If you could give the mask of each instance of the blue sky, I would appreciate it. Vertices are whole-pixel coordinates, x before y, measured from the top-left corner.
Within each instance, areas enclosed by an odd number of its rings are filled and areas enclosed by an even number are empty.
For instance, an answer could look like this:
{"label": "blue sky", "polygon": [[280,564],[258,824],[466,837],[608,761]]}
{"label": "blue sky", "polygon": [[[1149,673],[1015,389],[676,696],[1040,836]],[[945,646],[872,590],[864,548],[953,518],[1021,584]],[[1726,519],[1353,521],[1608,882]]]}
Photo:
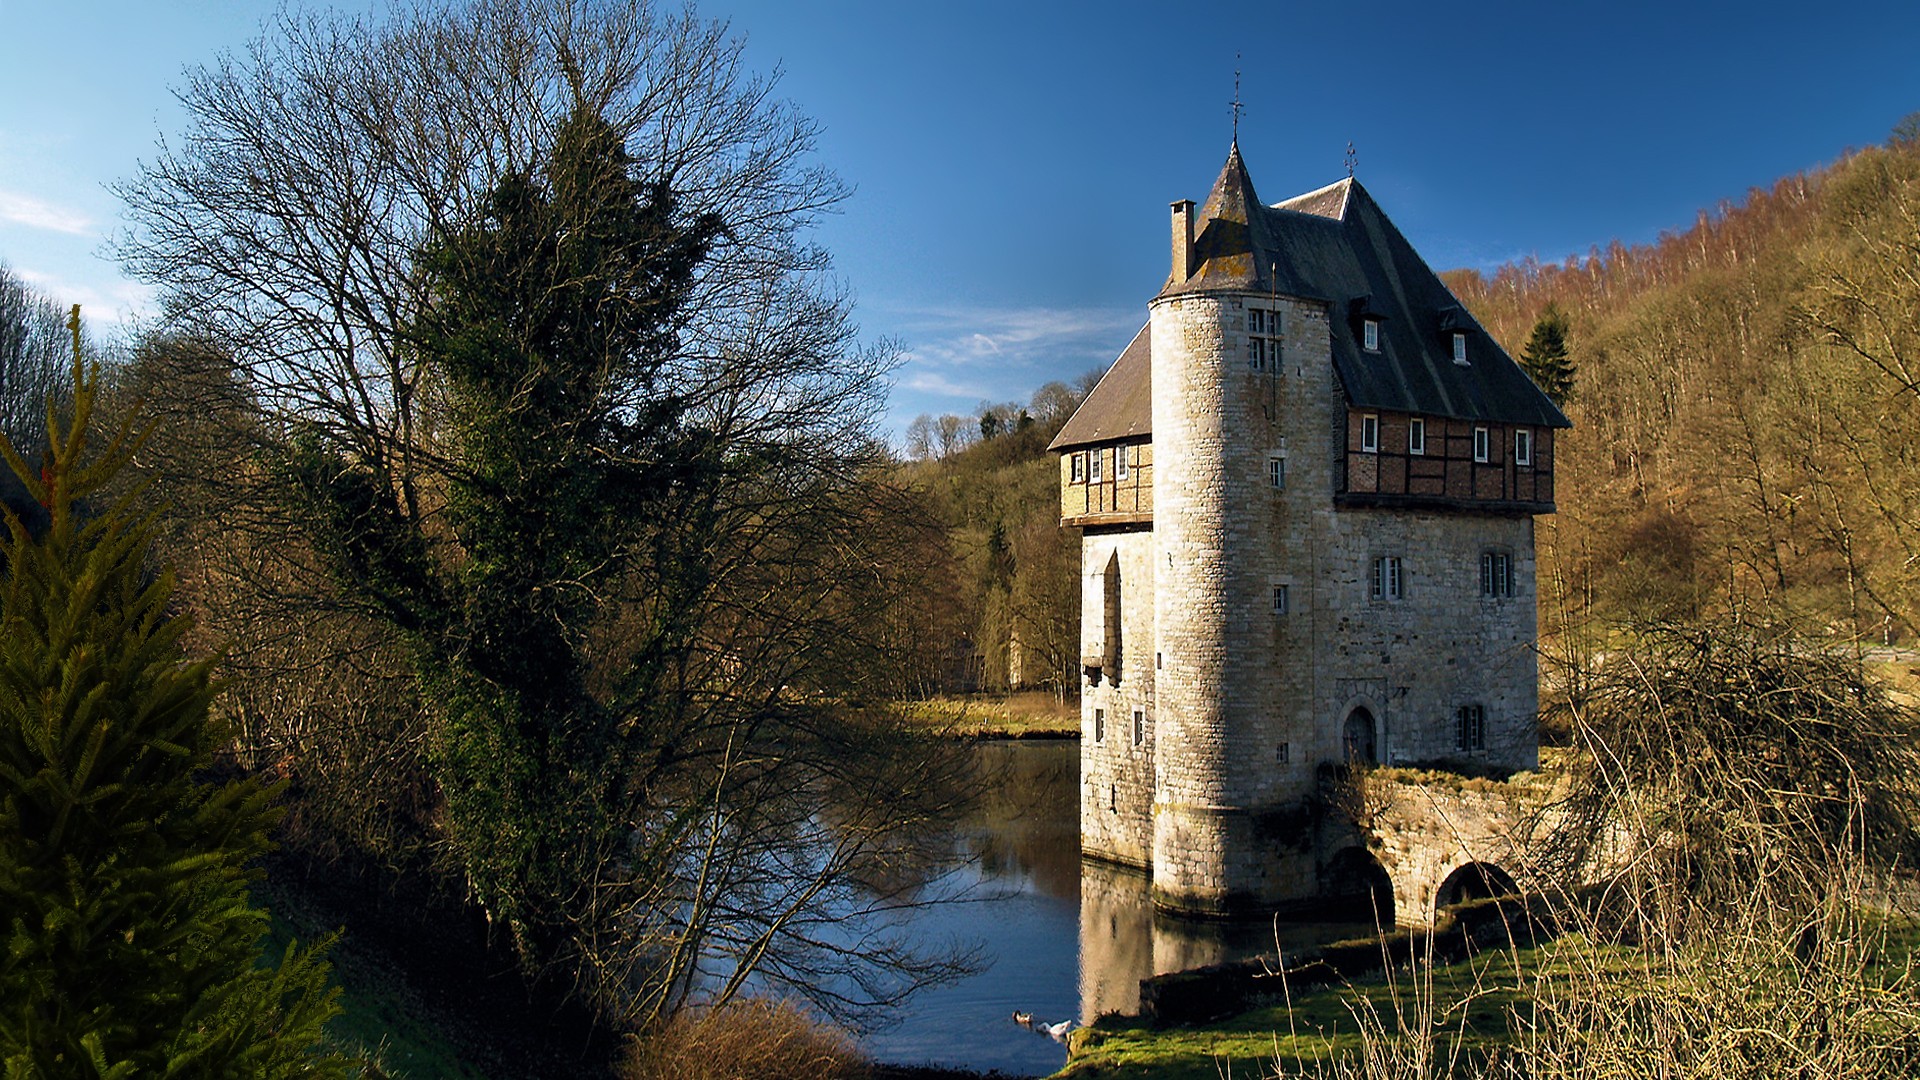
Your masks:
{"label": "blue sky", "polygon": [[[782,92],[823,125],[820,154],[857,192],[819,231],[855,295],[865,335],[895,339],[904,351],[889,423],[896,432],[918,412],[969,412],[983,400],[1025,400],[1038,385],[1104,364],[1126,343],[1167,270],[1167,203],[1204,196],[1228,149],[1235,68],[1241,71],[1240,143],[1262,199],[1273,202],[1340,178],[1347,141],[1356,144],[1359,178],[1435,267],[1489,267],[1530,254],[1552,262],[1618,237],[1632,244],[1690,224],[1699,210],[1872,142],[1920,104],[1920,4],[1910,0],[1832,0],[1826,3],[1292,3],[823,2],[708,0],[701,14],[730,20],[756,69],[783,69]],[[0,0],[0,259],[56,300],[86,304],[91,322],[110,325],[146,311],[146,295],[99,252],[120,214],[104,184],[127,175],[179,121],[169,90],[184,69],[243,46],[271,6],[239,0]],[[344,10],[384,10],[384,3],[342,0]]]}

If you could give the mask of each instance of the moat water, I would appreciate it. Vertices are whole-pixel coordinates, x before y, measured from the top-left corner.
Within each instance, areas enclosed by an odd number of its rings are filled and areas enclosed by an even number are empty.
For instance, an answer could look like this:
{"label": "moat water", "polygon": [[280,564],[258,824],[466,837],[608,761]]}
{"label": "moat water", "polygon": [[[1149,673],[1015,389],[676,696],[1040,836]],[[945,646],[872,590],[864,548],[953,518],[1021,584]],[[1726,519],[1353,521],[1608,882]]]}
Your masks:
{"label": "moat water", "polygon": [[1086,1023],[1106,1012],[1137,1012],[1140,980],[1162,973],[1264,953],[1372,933],[1371,924],[1254,921],[1244,923],[1190,922],[1154,914],[1145,875],[1080,858],[1077,809],[1079,745],[1071,741],[984,742],[976,748],[978,775],[988,780],[976,805],[953,827],[959,865],[927,883],[925,893],[957,899],[914,911],[907,926],[920,943],[976,946],[986,967],[978,975],[914,995],[896,1023],[864,1036],[862,1046],[875,1060],[904,1064],[929,1064],[1036,1077],[1056,1071],[1066,1062],[1066,1046],[1012,1021],[1016,1009],[1040,1021]]}

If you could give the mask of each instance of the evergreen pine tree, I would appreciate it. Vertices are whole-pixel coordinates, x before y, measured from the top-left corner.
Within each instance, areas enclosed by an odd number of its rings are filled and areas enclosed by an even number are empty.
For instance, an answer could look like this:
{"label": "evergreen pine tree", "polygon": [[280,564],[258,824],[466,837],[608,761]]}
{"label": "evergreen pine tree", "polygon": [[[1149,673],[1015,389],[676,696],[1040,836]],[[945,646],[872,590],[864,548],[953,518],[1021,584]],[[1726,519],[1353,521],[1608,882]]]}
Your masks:
{"label": "evergreen pine tree", "polygon": [[210,774],[222,733],[210,722],[211,660],[186,661],[179,644],[186,623],[167,614],[171,580],[143,568],[154,520],[121,496],[96,515],[81,511],[82,501],[97,497],[139,443],[127,425],[97,453],[87,443],[101,374],[79,358],[77,305],[69,323],[75,343],[71,423],[49,416],[46,466],[31,473],[13,446],[0,439],[0,451],[51,520],[36,539],[9,513],[4,608],[0,610],[0,1059],[7,1077],[263,1077],[346,1075],[346,1062],[317,1053],[325,1021],[337,1011],[320,948],[290,949],[278,963],[261,962],[268,915],[249,903],[249,862],[270,848],[266,833],[279,817],[271,787]]}
{"label": "evergreen pine tree", "polygon": [[1571,360],[1567,339],[1570,329],[1569,321],[1550,301],[1534,326],[1522,351],[1521,365],[1531,379],[1556,405],[1564,406],[1572,397],[1577,369]]}

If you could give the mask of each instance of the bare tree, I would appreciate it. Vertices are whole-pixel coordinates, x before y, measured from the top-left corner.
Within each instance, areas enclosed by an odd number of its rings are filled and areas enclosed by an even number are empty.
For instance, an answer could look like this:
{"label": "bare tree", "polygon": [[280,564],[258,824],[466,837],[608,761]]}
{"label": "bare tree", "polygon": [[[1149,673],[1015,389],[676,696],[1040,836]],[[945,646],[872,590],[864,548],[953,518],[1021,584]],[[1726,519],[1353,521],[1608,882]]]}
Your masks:
{"label": "bare tree", "polygon": [[53,300],[37,294],[0,262],[0,432],[31,459],[45,449],[45,428],[49,396],[63,393],[62,364],[68,337],[65,325],[66,315]]}
{"label": "bare tree", "polygon": [[[467,827],[447,845],[486,910],[507,922],[530,969],[570,974],[601,1008],[636,1022],[659,1016],[694,994],[724,999],[757,979],[798,990],[841,1017],[956,972],[956,961],[890,937],[877,925],[910,895],[878,887],[873,869],[928,841],[915,829],[955,795],[951,755],[835,703],[886,692],[897,649],[887,612],[904,581],[893,544],[901,518],[874,428],[892,355],[857,345],[848,304],[804,230],[846,190],[812,159],[814,126],[741,67],[740,44],[723,25],[625,0],[481,0],[425,5],[383,22],[286,12],[246,52],[192,73],[180,94],[190,125],[121,189],[136,226],[120,247],[128,268],[158,285],[173,330],[221,349],[260,416],[247,434],[268,464],[249,516],[256,542],[300,535],[286,573],[267,579],[298,605],[386,628],[387,634],[338,634],[344,647],[396,648],[418,672],[430,725],[425,737],[439,795],[457,819],[494,789],[507,801],[539,790],[566,797],[509,808],[544,839],[528,848],[567,873],[538,896],[497,882],[499,844]],[[470,370],[450,366],[448,306],[468,288],[427,255],[495,229],[512,198],[554,196],[562,182],[546,173],[570,120],[606,124],[625,151],[627,181],[665,197],[675,226],[700,221],[704,247],[644,344],[645,358],[566,355],[577,369],[596,422],[665,432],[653,458],[559,425],[551,430],[636,478],[630,512],[596,519],[595,557],[553,575],[524,537],[530,567],[507,608],[564,618],[549,637],[569,659],[566,717],[597,716],[595,759],[535,757],[539,783],[488,789],[474,774],[508,759],[471,740],[475,711],[527,709],[522,736],[557,718],[457,643],[481,623],[476,593],[446,587],[512,555],[474,537],[471,492],[498,486],[473,453],[483,440]]]}

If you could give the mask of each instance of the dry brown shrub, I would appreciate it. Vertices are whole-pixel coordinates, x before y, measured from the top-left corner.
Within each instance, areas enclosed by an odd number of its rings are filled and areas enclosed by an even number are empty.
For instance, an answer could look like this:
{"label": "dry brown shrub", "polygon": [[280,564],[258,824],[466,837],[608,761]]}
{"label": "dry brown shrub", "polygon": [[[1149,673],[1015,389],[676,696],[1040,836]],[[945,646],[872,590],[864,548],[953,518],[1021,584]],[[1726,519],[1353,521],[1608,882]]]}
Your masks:
{"label": "dry brown shrub", "polygon": [[864,1080],[871,1074],[848,1036],[813,1017],[791,1002],[760,999],[737,999],[717,1008],[685,1011],[633,1040],[620,1075],[631,1080]]}

